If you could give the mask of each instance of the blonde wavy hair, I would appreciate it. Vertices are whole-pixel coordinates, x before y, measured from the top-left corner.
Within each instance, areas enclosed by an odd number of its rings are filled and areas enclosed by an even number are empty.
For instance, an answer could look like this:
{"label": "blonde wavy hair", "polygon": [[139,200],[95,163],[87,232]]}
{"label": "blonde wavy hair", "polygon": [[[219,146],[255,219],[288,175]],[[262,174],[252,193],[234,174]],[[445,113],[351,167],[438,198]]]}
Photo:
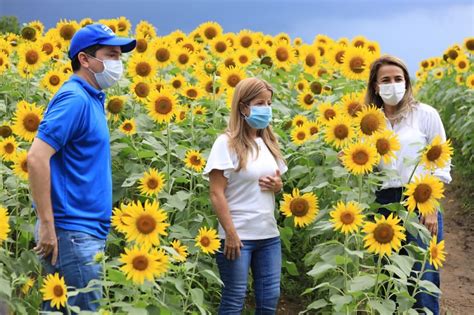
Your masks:
{"label": "blonde wavy hair", "polygon": [[412,108],[418,104],[414,97],[410,78],[407,67],[403,61],[395,56],[388,55],[384,55],[374,61],[371,65],[365,100],[365,104],[373,104],[377,106],[377,108],[383,108],[384,103],[381,97],[376,93],[377,75],[380,68],[385,65],[393,65],[402,69],[404,76],[406,92],[404,96],[397,107],[396,115],[391,120],[399,121],[407,112],[412,111]]}
{"label": "blonde wavy hair", "polygon": [[[239,161],[239,165],[236,171],[246,168],[249,152],[256,152],[258,157],[258,148],[257,144],[252,137],[251,128],[246,122],[241,110],[246,106],[257,96],[262,92],[266,90],[270,91],[273,97],[273,88],[265,81],[258,78],[247,78],[240,81],[235,88],[231,106],[231,113],[226,133],[229,137],[229,149],[233,151],[237,156]],[[271,153],[276,160],[284,161],[277,139],[269,124],[266,128],[257,130],[257,136],[261,137]]]}

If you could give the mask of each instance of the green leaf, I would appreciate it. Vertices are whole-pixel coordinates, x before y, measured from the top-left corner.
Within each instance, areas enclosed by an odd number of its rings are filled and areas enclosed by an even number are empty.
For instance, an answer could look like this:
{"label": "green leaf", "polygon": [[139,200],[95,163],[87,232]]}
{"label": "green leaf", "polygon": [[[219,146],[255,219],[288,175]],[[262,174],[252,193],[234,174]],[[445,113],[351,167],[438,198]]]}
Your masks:
{"label": "green leaf", "polygon": [[341,310],[343,306],[351,302],[352,300],[352,296],[348,295],[340,296],[342,295],[332,295],[330,298],[330,300],[333,304],[334,305],[334,309],[337,311]]}
{"label": "green leaf", "polygon": [[299,274],[295,263],[290,261],[285,261],[284,259],[283,264],[283,265],[286,269],[290,275],[294,276],[298,276]]}
{"label": "green leaf", "polygon": [[377,311],[381,314],[394,314],[396,306],[395,302],[391,300],[370,300],[368,303],[373,309]]}
{"label": "green leaf", "polygon": [[324,262],[318,262],[320,263],[316,263],[312,269],[307,274],[312,277],[317,279],[318,278],[327,272],[327,271],[335,269],[335,266]]}
{"label": "green leaf", "polygon": [[307,309],[319,309],[324,307],[329,304],[328,303],[327,301],[323,299],[320,299],[313,302],[309,305],[308,305]]}
{"label": "green leaf", "polygon": [[385,269],[395,274],[406,284],[407,280],[407,276],[401,269],[394,265],[385,265],[384,268]]}
{"label": "green leaf", "polygon": [[425,280],[421,280],[419,283],[419,286],[422,288],[426,289],[428,292],[440,294],[441,292],[441,290],[433,283],[429,281]]}
{"label": "green leaf", "polygon": [[349,287],[351,292],[362,291],[372,288],[375,284],[376,280],[376,275],[362,275],[364,276],[359,276],[352,279],[349,283]]}
{"label": "green leaf", "polygon": [[11,298],[11,289],[9,281],[6,280],[8,279],[4,279],[0,277],[0,294],[2,294],[8,297],[9,298]]}
{"label": "green leaf", "polygon": [[393,254],[390,259],[392,261],[402,270],[405,275],[409,277],[411,273],[413,266],[415,262],[415,259],[409,256],[405,255]]}

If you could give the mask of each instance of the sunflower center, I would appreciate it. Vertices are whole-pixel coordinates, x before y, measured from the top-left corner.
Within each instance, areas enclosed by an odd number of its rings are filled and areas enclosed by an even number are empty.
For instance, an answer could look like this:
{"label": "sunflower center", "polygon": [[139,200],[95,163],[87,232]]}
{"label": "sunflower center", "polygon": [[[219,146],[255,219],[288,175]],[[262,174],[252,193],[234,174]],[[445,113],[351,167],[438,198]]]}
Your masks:
{"label": "sunflower center", "polygon": [[12,129],[8,126],[4,125],[5,126],[0,126],[0,137],[1,135],[4,139],[5,138],[9,137],[12,133]]}
{"label": "sunflower center", "polygon": [[140,39],[138,39],[136,43],[136,48],[137,52],[142,53],[146,51],[148,47],[148,44],[146,40],[142,38]]}
{"label": "sunflower center", "polygon": [[322,84],[316,81],[315,81],[310,84],[310,89],[314,94],[319,95],[321,93],[322,89]]}
{"label": "sunflower center", "polygon": [[171,100],[167,97],[159,97],[155,102],[155,111],[160,114],[165,115],[171,112],[172,110],[172,104]]}
{"label": "sunflower center", "polygon": [[64,293],[64,290],[62,286],[60,285],[55,285],[53,289],[54,296],[57,297],[62,297]]}
{"label": "sunflower center", "polygon": [[354,213],[353,213],[349,211],[344,211],[340,216],[340,218],[341,222],[345,225],[349,225],[353,223],[355,219]]}
{"label": "sunflower center", "polygon": [[335,110],[331,109],[327,109],[324,113],[324,116],[326,120],[329,120],[335,117],[336,115],[336,114]]}
{"label": "sunflower center", "polygon": [[437,259],[439,254],[438,252],[438,248],[436,247],[432,247],[430,251],[431,257],[433,260]]}
{"label": "sunflower center", "polygon": [[4,61],[2,57],[0,57],[0,68],[4,63]]}
{"label": "sunflower center", "polygon": [[442,147],[439,145],[435,145],[430,148],[426,154],[427,157],[429,161],[435,161],[441,156],[442,152]]}
{"label": "sunflower center", "polygon": [[49,79],[49,83],[54,86],[56,86],[60,83],[60,79],[59,76],[55,75],[52,75]]}
{"label": "sunflower center", "polygon": [[5,152],[9,154],[13,153],[13,152],[15,148],[13,144],[11,143],[7,143],[4,147]]}
{"label": "sunflower center", "polygon": [[191,89],[186,92],[186,93],[188,97],[192,98],[196,98],[198,94],[196,90],[192,89]]}
{"label": "sunflower center", "polygon": [[180,56],[179,54],[178,61],[179,63],[184,65],[188,63],[189,59],[189,56],[186,54],[181,54]]}
{"label": "sunflower center", "polygon": [[149,234],[155,230],[156,226],[156,222],[155,220],[152,216],[145,214],[146,215],[142,215],[137,219],[136,223],[136,227],[140,233],[145,234]]}
{"label": "sunflower center", "polygon": [[65,40],[71,40],[76,30],[75,29],[73,26],[68,24],[61,27],[60,32],[59,32],[61,37]]}
{"label": "sunflower center", "polygon": [[217,36],[217,30],[213,27],[209,27],[205,29],[204,34],[206,38],[210,40]]}
{"label": "sunflower center", "polygon": [[365,165],[369,160],[369,156],[367,152],[360,150],[355,152],[354,152],[352,156],[352,160],[355,161],[353,162],[359,165]]}
{"label": "sunflower center", "polygon": [[133,125],[130,123],[125,123],[123,127],[124,130],[127,131],[131,131],[133,129]]}
{"label": "sunflower center", "polygon": [[136,85],[134,90],[135,90],[136,95],[142,98],[146,97],[149,95],[150,89],[148,85],[149,84],[143,83],[145,82],[141,82]]}
{"label": "sunflower center", "polygon": [[315,65],[316,63],[316,58],[314,54],[308,54],[305,59],[305,62],[307,66],[311,67]]}
{"label": "sunflower center", "polygon": [[252,40],[249,36],[245,36],[241,38],[240,43],[242,47],[247,48],[251,46],[252,44]]}
{"label": "sunflower center", "polygon": [[27,161],[26,159],[22,161],[20,165],[22,169],[25,173],[28,173]]}
{"label": "sunflower center", "polygon": [[302,120],[297,120],[295,123],[296,126],[300,126],[299,127],[304,125],[304,121]]}
{"label": "sunflower center", "polygon": [[39,59],[39,55],[37,51],[33,50],[30,50],[26,53],[25,58],[26,62],[30,65],[33,65],[37,63]]}
{"label": "sunflower center", "polygon": [[174,80],[173,82],[172,80],[172,85],[175,89],[179,89],[182,85],[182,84],[181,80]]}
{"label": "sunflower center", "polygon": [[240,58],[239,59],[240,63],[244,64],[248,62],[249,60],[247,56],[246,55],[242,55],[238,57]]}
{"label": "sunflower center", "polygon": [[227,58],[224,62],[224,63],[227,68],[231,67],[235,67],[236,65],[233,59],[231,58]]}
{"label": "sunflower center", "polygon": [[455,60],[458,56],[459,55],[457,51],[453,49],[451,49],[450,51],[449,49],[448,55],[450,59]]}
{"label": "sunflower center", "polygon": [[313,135],[317,133],[318,133],[318,128],[315,126],[311,126],[309,130],[310,134]]}
{"label": "sunflower center", "polygon": [[147,269],[149,262],[147,257],[142,255],[139,255],[134,258],[132,262],[133,268],[136,270],[142,271]]}
{"label": "sunflower center", "polygon": [[373,114],[367,114],[362,118],[360,123],[360,127],[363,133],[367,135],[372,135],[372,133],[376,131],[379,127],[379,121],[377,117]]}
{"label": "sunflower center", "polygon": [[343,64],[344,51],[340,51],[335,54],[335,61],[339,64]]}
{"label": "sunflower center", "polygon": [[461,69],[463,69],[467,67],[467,63],[463,60],[458,63],[458,67]]}
{"label": "sunflower center", "polygon": [[52,44],[50,43],[44,43],[42,47],[42,51],[46,53],[48,55],[49,55],[53,52],[54,48]]}
{"label": "sunflower center", "polygon": [[394,236],[394,230],[390,224],[385,223],[381,223],[375,228],[374,233],[374,238],[377,242],[382,244],[386,244],[391,242]]}
{"label": "sunflower center", "polygon": [[179,118],[180,120],[184,120],[186,117],[186,112],[185,111],[181,111],[179,114]]}
{"label": "sunflower center", "polygon": [[35,114],[34,113],[30,113],[26,115],[23,120],[23,125],[26,130],[30,132],[34,132],[37,131],[40,121],[39,117]]}
{"label": "sunflower center", "polygon": [[422,183],[423,184],[419,184],[415,189],[413,196],[417,203],[423,203],[430,199],[432,193],[432,189],[430,185]]}
{"label": "sunflower center", "polygon": [[352,103],[351,103],[347,106],[349,114],[353,117],[356,117],[358,111],[359,112],[361,110],[361,106],[358,102],[354,102]]}
{"label": "sunflower center", "polygon": [[156,179],[152,178],[150,178],[147,182],[146,184],[149,189],[156,189],[158,187],[159,183]]}
{"label": "sunflower center", "polygon": [[260,59],[261,58],[267,55],[267,50],[263,48],[260,48],[259,50],[258,48],[257,55]]}
{"label": "sunflower center", "polygon": [[343,124],[338,124],[334,129],[334,133],[335,137],[341,140],[342,140],[348,137],[349,131],[349,130],[347,126]]}
{"label": "sunflower center", "polygon": [[113,99],[108,102],[107,109],[113,114],[119,114],[123,107],[123,101],[117,98],[115,99]]}
{"label": "sunflower center", "polygon": [[121,21],[119,21],[117,27],[118,25],[118,30],[121,32],[125,31],[127,28],[127,24],[125,22]]}
{"label": "sunflower center", "polygon": [[312,105],[314,103],[314,99],[312,95],[308,94],[306,94],[303,100],[306,105]]}
{"label": "sunflower center", "polygon": [[136,66],[136,73],[140,76],[144,77],[148,76],[151,72],[151,65],[147,62],[139,62]]}
{"label": "sunflower center", "polygon": [[226,51],[227,47],[226,43],[225,43],[221,41],[220,41],[215,44],[215,48],[217,52],[222,53]]}
{"label": "sunflower center", "polygon": [[301,131],[297,133],[296,138],[299,140],[304,140],[306,137],[306,133],[302,131]]}
{"label": "sunflower center", "polygon": [[36,37],[36,31],[33,27],[25,26],[21,31],[21,35],[24,39],[29,40],[34,40]]}
{"label": "sunflower center", "polygon": [[160,48],[156,50],[155,55],[156,60],[157,60],[160,62],[165,62],[169,60],[170,56],[170,52],[168,49],[164,48]]}
{"label": "sunflower center", "polygon": [[228,85],[234,88],[241,80],[240,76],[236,74],[231,74],[227,79],[227,81]]}
{"label": "sunflower center", "polygon": [[357,40],[354,44],[355,47],[364,47],[365,42],[361,40]]}
{"label": "sunflower center", "polygon": [[364,59],[360,57],[355,57],[350,60],[349,66],[352,72],[356,73],[358,74],[363,72],[364,70]]}
{"label": "sunflower center", "polygon": [[428,68],[429,66],[429,65],[428,61],[423,61],[421,65],[422,65],[423,68]]}
{"label": "sunflower center", "polygon": [[309,205],[308,201],[302,198],[296,198],[291,201],[290,205],[290,209],[293,215],[297,217],[302,217],[306,215],[308,213],[309,209]]}
{"label": "sunflower center", "polygon": [[197,156],[193,155],[190,159],[191,164],[195,166],[200,166],[201,164],[201,159]]}
{"label": "sunflower center", "polygon": [[207,236],[203,236],[202,238],[201,236],[200,243],[203,247],[207,247],[209,246],[211,242],[209,238]]}
{"label": "sunflower center", "polygon": [[390,149],[390,143],[387,139],[381,138],[382,139],[378,139],[376,143],[376,148],[378,152],[380,155],[384,155],[388,153]]}
{"label": "sunflower center", "polygon": [[[207,93],[213,93],[213,83],[214,82],[210,81],[206,84],[205,88]],[[218,93],[219,91],[219,87],[214,87],[215,93]]]}
{"label": "sunflower center", "polygon": [[288,50],[284,47],[280,47],[276,49],[276,56],[279,61],[284,62],[288,60],[289,58],[289,54]]}
{"label": "sunflower center", "polygon": [[470,39],[466,41],[465,45],[468,50],[473,51],[474,49],[474,39]]}

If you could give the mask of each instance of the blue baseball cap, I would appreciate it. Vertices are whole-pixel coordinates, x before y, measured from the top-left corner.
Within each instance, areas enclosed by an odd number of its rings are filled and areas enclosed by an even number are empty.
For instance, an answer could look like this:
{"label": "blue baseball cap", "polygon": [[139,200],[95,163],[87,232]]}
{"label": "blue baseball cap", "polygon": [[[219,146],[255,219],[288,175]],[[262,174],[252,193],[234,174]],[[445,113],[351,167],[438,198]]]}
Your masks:
{"label": "blue baseball cap", "polygon": [[75,33],[71,41],[70,48],[68,54],[69,58],[72,59],[81,51],[91,46],[99,44],[109,46],[120,46],[123,53],[129,52],[133,50],[136,45],[136,39],[118,37],[108,26],[101,24],[91,24],[82,28]]}

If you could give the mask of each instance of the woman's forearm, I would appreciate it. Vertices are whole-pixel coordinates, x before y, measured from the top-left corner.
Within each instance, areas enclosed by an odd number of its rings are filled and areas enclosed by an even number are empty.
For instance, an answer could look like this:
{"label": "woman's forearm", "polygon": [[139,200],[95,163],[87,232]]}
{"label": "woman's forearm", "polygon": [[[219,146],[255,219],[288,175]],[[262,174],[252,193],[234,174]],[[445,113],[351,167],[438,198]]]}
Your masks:
{"label": "woman's forearm", "polygon": [[224,195],[219,193],[211,193],[211,202],[215,211],[219,221],[226,233],[227,234],[232,234],[236,233],[235,227],[233,223],[227,201]]}

